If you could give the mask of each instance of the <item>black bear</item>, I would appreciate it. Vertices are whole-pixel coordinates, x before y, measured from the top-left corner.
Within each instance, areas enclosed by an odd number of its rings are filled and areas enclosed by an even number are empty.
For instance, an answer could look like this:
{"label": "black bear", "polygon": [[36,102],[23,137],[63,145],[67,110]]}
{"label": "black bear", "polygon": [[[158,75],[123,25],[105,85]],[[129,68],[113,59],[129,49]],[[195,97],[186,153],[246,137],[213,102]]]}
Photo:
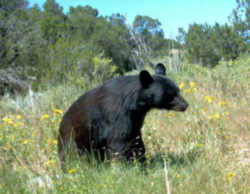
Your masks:
{"label": "black bear", "polygon": [[141,134],[141,129],[146,114],[150,109],[154,108],[179,111],[185,111],[189,105],[180,94],[180,90],[175,83],[166,77],[164,64],[158,63],[155,69],[155,75],[151,75],[148,71],[142,70],[139,75],[131,76],[123,76],[108,81],[101,86],[91,90],[78,98],[70,107],[63,117],[60,126],[58,140],[59,157],[63,165],[71,139],[76,144],[79,154],[88,153],[93,153],[97,159],[102,161],[107,157],[109,158],[115,155],[128,160],[136,159],[141,162],[145,162],[145,149]]}

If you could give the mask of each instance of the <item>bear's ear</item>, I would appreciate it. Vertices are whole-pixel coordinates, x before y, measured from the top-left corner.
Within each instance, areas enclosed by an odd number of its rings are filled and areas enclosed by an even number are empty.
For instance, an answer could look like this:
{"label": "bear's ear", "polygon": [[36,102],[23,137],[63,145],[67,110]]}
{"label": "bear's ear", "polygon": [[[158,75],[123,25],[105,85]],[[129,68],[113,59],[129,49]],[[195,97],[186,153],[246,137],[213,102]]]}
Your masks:
{"label": "bear's ear", "polygon": [[164,75],[165,77],[166,73],[166,69],[164,65],[162,63],[158,63],[155,68],[155,74]]}
{"label": "bear's ear", "polygon": [[141,71],[139,76],[140,80],[141,83],[144,88],[147,88],[153,81],[153,79],[149,72],[145,70],[144,70],[142,71]]}

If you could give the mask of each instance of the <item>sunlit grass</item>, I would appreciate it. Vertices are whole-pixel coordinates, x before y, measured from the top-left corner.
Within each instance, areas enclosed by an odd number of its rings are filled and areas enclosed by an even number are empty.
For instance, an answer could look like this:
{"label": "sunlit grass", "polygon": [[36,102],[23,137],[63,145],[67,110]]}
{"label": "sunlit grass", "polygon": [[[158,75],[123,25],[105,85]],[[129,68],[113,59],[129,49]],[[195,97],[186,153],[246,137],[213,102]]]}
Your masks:
{"label": "sunlit grass", "polygon": [[169,76],[177,82],[183,95],[190,104],[189,109],[184,113],[153,110],[147,115],[143,130],[143,137],[147,150],[146,155],[148,163],[147,173],[143,173],[138,164],[127,165],[116,161],[99,165],[93,160],[90,164],[84,159],[74,160],[65,173],[61,171],[57,153],[57,137],[59,125],[63,114],[74,100],[85,91],[97,85],[97,83],[82,83],[87,85],[81,89],[70,86],[62,86],[55,88],[51,88],[38,98],[31,108],[27,99],[15,104],[11,103],[10,98],[4,98],[0,103],[1,110],[0,115],[0,193],[165,193],[165,186],[163,166],[163,157],[167,162],[169,180],[172,193],[250,193],[250,177],[249,173],[250,165],[250,147],[249,143],[250,135],[250,93],[249,79],[250,73],[250,59],[240,60],[229,66],[225,64],[212,70],[199,68],[199,67],[175,74],[170,71]]}

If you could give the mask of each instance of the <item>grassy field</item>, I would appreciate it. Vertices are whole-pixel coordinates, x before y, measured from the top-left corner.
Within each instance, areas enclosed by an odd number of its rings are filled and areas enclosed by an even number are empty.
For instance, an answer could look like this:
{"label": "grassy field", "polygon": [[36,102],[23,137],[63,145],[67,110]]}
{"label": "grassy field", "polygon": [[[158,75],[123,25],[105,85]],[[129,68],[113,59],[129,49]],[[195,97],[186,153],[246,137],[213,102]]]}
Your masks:
{"label": "grassy field", "polygon": [[90,164],[83,159],[75,161],[68,165],[68,173],[62,173],[57,153],[57,140],[58,128],[62,115],[76,98],[87,90],[96,86],[97,82],[85,82],[81,88],[65,85],[58,87],[51,87],[46,91],[36,97],[28,96],[24,98],[19,97],[15,101],[6,96],[0,102],[0,193],[101,193],[113,194],[122,193],[167,193],[166,188],[163,160],[167,163],[169,185],[172,194],[195,193],[222,194],[235,193],[250,194],[250,57],[245,57],[233,62],[223,62],[217,67],[213,69],[208,69],[193,65],[184,65],[182,71],[176,73],[170,69],[169,76],[178,83],[184,96],[190,104],[189,109],[184,113],[171,112],[154,110],[147,115],[143,129],[143,136],[146,146],[148,163],[147,174],[143,173],[137,163],[127,166],[116,161],[97,166],[94,161]]}

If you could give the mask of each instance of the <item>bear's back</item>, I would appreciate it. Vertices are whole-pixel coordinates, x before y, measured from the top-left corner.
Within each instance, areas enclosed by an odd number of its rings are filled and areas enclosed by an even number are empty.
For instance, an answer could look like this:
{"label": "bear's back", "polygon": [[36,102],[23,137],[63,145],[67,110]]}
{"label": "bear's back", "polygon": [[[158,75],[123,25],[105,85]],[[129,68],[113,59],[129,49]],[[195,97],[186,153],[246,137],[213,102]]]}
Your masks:
{"label": "bear's back", "polygon": [[140,86],[138,76],[122,76],[107,81],[102,85],[88,91],[77,99],[69,108],[62,119],[61,125],[65,125],[72,126],[76,127],[86,123],[88,126],[93,114],[96,114],[101,111],[105,113],[106,112],[118,111],[118,106],[121,106],[121,103],[126,103],[123,99],[130,95],[131,91],[137,91]]}

